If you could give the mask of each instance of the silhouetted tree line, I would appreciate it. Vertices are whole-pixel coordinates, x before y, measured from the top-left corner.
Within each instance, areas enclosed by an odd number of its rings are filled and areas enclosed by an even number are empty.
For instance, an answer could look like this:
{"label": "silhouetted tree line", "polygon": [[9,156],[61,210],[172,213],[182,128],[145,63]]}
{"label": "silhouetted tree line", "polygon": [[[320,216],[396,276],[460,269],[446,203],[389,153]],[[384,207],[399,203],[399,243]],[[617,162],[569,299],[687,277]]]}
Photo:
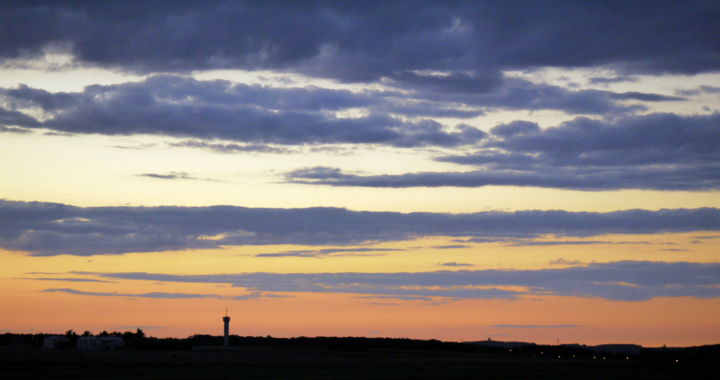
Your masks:
{"label": "silhouetted tree line", "polygon": [[[230,335],[230,345],[234,347],[250,346],[283,347],[314,347],[323,349],[349,351],[381,350],[436,351],[474,353],[509,356],[516,356],[550,360],[561,359],[601,360],[720,361],[720,344],[681,348],[643,348],[631,345],[625,346],[637,348],[630,352],[623,352],[622,347],[604,351],[602,346],[568,345],[539,345],[531,343],[525,343],[514,345],[500,342],[496,345],[489,345],[485,342],[445,342],[437,340],[422,340],[402,338],[330,337],[310,337],[278,338],[270,336],[262,337],[246,337]],[[70,329],[64,334],[70,341],[66,348],[75,348],[79,336],[115,336],[123,338],[125,344],[123,349],[150,350],[191,350],[195,348],[220,348],[224,342],[222,336],[194,335],[187,338],[164,338],[148,337],[140,328],[135,331],[113,332],[103,331],[95,335],[88,331],[78,334]],[[44,338],[55,334],[21,334],[5,333],[0,336],[0,346],[11,346],[33,348],[41,348]]]}

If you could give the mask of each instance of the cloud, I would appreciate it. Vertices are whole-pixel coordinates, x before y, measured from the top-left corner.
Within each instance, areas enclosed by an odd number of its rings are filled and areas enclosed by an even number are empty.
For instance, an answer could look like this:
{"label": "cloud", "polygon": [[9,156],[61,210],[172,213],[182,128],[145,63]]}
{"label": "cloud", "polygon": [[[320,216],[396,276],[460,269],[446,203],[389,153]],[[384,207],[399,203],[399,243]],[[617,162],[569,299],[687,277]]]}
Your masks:
{"label": "cloud", "polygon": [[16,127],[23,127],[27,128],[34,127],[38,127],[42,124],[34,118],[18,111],[5,109],[0,106],[0,126],[3,132],[21,133],[25,133],[26,129]]}
{"label": "cloud", "polygon": [[111,297],[151,298],[154,299],[181,299],[204,298],[230,299],[235,300],[248,300],[260,298],[284,298],[293,297],[290,295],[264,293],[258,292],[252,292],[247,294],[236,296],[224,296],[212,294],[178,293],[155,292],[139,293],[100,292],[95,292],[66,288],[52,288],[41,291],[51,293],[56,292],[88,296]]}
{"label": "cloud", "polygon": [[434,300],[430,297],[418,296],[396,296],[392,295],[386,296],[374,295],[369,296],[358,296],[355,298],[366,299],[389,299],[411,301],[430,301]]}
{"label": "cloud", "polygon": [[74,282],[88,282],[109,283],[113,283],[116,281],[111,281],[95,279],[83,278],[63,278],[41,277],[25,277],[20,279],[26,280],[45,281],[51,281]]}
{"label": "cloud", "polygon": [[536,83],[522,79],[510,77],[503,77],[499,86],[491,91],[478,94],[467,94],[460,92],[417,92],[416,96],[435,101],[453,102],[477,107],[510,109],[537,110],[549,109],[562,111],[568,114],[608,114],[626,113],[645,110],[647,108],[640,104],[626,104],[622,102],[630,100],[647,102],[674,101],[686,100],[681,97],[650,93],[632,92],[621,93],[589,89],[583,90],[571,90],[563,87],[547,84]]}
{"label": "cloud", "polygon": [[65,288],[52,288],[43,290],[43,292],[58,292],[79,295],[113,297],[123,297],[144,298],[167,299],[205,298],[222,298],[221,296],[209,294],[176,293],[151,292],[145,293],[127,293],[105,292],[91,292]]}
{"label": "cloud", "polygon": [[374,248],[335,248],[333,249],[307,250],[297,250],[268,253],[255,254],[254,257],[291,257],[314,258],[319,258],[345,256],[362,256],[373,255],[371,256],[383,255],[383,252],[391,252],[404,251],[404,249]]}
{"label": "cloud", "polygon": [[32,133],[32,130],[23,128],[12,127],[0,126],[0,133],[7,133],[24,134],[28,134]]}
{"label": "cloud", "polygon": [[484,140],[480,145],[480,150],[470,154],[442,156],[436,160],[475,167],[474,171],[452,172],[423,172],[389,175],[357,175],[345,173],[336,168],[320,167],[297,169],[286,174],[286,181],[294,183],[340,186],[389,187],[393,188],[454,186],[459,187],[504,186],[526,186],[595,191],[629,189],[672,190],[717,190],[720,186],[720,114],[683,116],[671,114],[653,114],[620,118],[613,121],[607,121],[578,118],[555,127],[540,129],[537,123],[518,121],[497,126],[491,130],[492,137]]}
{"label": "cloud", "polygon": [[[592,263],[587,265],[556,269],[522,270],[494,270],[381,273],[253,273],[198,275],[177,275],[139,272],[123,273],[73,272],[77,275],[92,275],[113,279],[201,283],[224,283],[254,291],[280,293],[308,292],[317,293],[346,293],[390,297],[439,297],[465,299],[512,298],[524,295],[543,295],[597,298],[626,301],[642,301],[657,297],[685,297],[716,298],[720,296],[720,264],[714,263],[621,261],[605,263]],[[509,291],[504,287],[516,287]]]}
{"label": "cloud", "polygon": [[[583,245],[624,244],[635,244],[634,242],[620,242],[602,241],[580,240],[574,241],[517,241],[507,244],[509,246],[546,246],[569,245]],[[638,242],[637,244],[645,244],[642,242]]]}
{"label": "cloud", "polygon": [[[720,68],[714,36],[720,34],[717,24],[718,5],[711,1],[659,1],[652,7],[637,3],[609,4],[602,2],[554,2],[538,7],[531,3],[478,2],[398,1],[371,7],[327,1],[296,3],[218,1],[209,3],[156,4],[152,7],[121,1],[110,1],[97,4],[62,2],[16,2],[3,6],[1,22],[5,30],[0,43],[0,57],[9,60],[37,56],[54,47],[65,47],[77,63],[140,72],[161,72],[225,68],[254,69],[280,69],[346,81],[370,81],[385,77],[396,77],[403,80],[418,70],[470,72],[480,88],[492,84],[492,74],[510,69],[531,69],[544,66],[563,67],[586,67],[603,65],[623,71],[638,73],[693,73],[716,71]],[[465,85],[458,78],[456,88]],[[111,35],[114,43],[106,43]]]}
{"label": "cloud", "polygon": [[[453,127],[442,124],[433,118],[472,118],[482,114],[488,109],[552,109],[574,114],[604,114],[630,112],[645,108],[639,104],[625,104],[626,99],[646,102],[683,100],[679,98],[659,94],[632,92],[621,93],[593,90],[572,91],[564,88],[510,77],[498,78],[498,87],[486,93],[436,92],[374,90],[352,91],[311,86],[290,88],[240,84],[222,80],[203,81],[180,75],[152,75],[140,81],[109,85],[92,85],[79,92],[51,92],[22,85],[11,89],[0,89],[0,128],[22,127],[51,129],[53,134],[154,135],[190,138],[170,145],[206,149],[224,153],[287,153],[287,146],[334,144],[371,144],[407,148],[431,146],[438,147],[455,147],[473,145],[487,140],[487,133],[463,122]],[[31,117],[42,110],[42,121]]]}
{"label": "cloud", "polygon": [[223,182],[216,179],[204,178],[200,178],[192,176],[185,172],[176,172],[172,171],[165,173],[147,173],[137,174],[137,176],[151,178],[155,179],[172,180],[197,180],[215,182]]}
{"label": "cloud", "polygon": [[549,264],[554,265],[579,265],[583,264],[583,262],[576,260],[570,260],[562,258],[558,258],[558,259],[551,260],[550,259]]}
{"label": "cloud", "polygon": [[345,245],[413,239],[424,236],[449,236],[501,241],[551,234],[559,236],[594,236],[606,234],[640,234],[720,230],[720,210],[713,208],[615,211],[606,213],[553,211],[482,212],[466,214],[428,213],[369,212],[334,208],[275,209],[228,206],[193,207],[170,206],[158,207],[78,207],[54,203],[0,201],[0,247],[11,250],[25,251],[37,256],[67,254],[85,256],[99,254],[216,248],[237,245],[295,244],[304,245]]}
{"label": "cloud", "polygon": [[592,77],[588,79],[588,82],[592,84],[608,84],[624,82],[635,82],[638,80],[637,77],[631,76],[613,76],[611,77]]}
{"label": "cloud", "polygon": [[720,86],[714,86],[702,85],[697,88],[693,89],[685,90],[679,90],[675,93],[682,96],[695,96],[703,94],[716,94],[720,93]]}
{"label": "cloud", "polygon": [[475,265],[467,263],[449,262],[445,262],[443,263],[439,263],[438,266],[453,267],[470,267]]}
{"label": "cloud", "polygon": [[255,144],[214,143],[210,143],[198,140],[186,140],[181,142],[168,144],[171,146],[178,147],[199,148],[221,153],[273,153],[275,154],[290,153],[291,150],[284,148],[267,145]]}
{"label": "cloud", "polygon": [[[716,190],[720,188],[720,164],[709,163],[699,164],[695,167],[687,167],[665,168],[661,167],[597,169],[571,168],[551,168],[546,172],[531,166],[524,170],[482,170],[466,172],[422,172],[391,175],[363,175],[347,174],[336,168],[316,167],[298,169],[285,174],[285,180],[289,183],[312,185],[343,186],[388,188],[431,187],[475,187],[498,186],[533,187],[567,189],[585,191],[605,191],[631,189],[674,191],[700,191]],[[331,176],[324,175],[331,172]]]}
{"label": "cloud", "polygon": [[189,179],[193,180],[198,178],[190,176],[187,172],[169,172],[164,174],[154,173],[148,173],[138,174],[137,176],[161,179],[175,180],[180,179]]}
{"label": "cloud", "polygon": [[[222,151],[267,151],[268,144],[287,145],[350,143],[359,144],[382,144],[401,147],[436,146],[455,146],[472,144],[486,137],[484,132],[464,124],[450,131],[439,123],[431,119],[406,120],[392,114],[412,111],[414,117],[429,113],[435,115],[433,109],[439,107],[441,116],[458,116],[444,104],[409,107],[404,99],[394,101],[384,92],[354,92],[313,87],[297,88],[277,88],[239,84],[221,80],[203,81],[181,76],[156,75],[142,81],[111,85],[95,85],[86,87],[83,92],[53,94],[43,90],[34,90],[22,96],[11,89],[0,89],[0,96],[7,99],[10,109],[0,109],[0,125],[45,128],[68,133],[116,135],[150,134],[208,140],[220,139],[245,143],[241,145],[190,141],[177,143],[181,146],[197,147]],[[40,122],[18,110],[28,111],[34,107],[46,107],[47,118]],[[337,112],[358,107],[368,110],[367,114],[354,117],[337,116]],[[69,100],[52,103],[47,98],[71,96]],[[467,117],[475,116],[479,112],[470,112]]]}

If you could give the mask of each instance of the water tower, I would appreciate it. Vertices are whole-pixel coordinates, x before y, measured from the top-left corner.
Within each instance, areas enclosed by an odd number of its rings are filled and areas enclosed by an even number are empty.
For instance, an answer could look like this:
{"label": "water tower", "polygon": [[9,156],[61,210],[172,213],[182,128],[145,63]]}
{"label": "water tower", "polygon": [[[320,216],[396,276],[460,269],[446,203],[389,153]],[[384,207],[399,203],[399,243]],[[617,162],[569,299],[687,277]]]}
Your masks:
{"label": "water tower", "polygon": [[222,318],[224,325],[224,333],[223,346],[225,347],[229,347],[229,329],[230,317],[228,316],[227,309],[226,310],[226,315]]}

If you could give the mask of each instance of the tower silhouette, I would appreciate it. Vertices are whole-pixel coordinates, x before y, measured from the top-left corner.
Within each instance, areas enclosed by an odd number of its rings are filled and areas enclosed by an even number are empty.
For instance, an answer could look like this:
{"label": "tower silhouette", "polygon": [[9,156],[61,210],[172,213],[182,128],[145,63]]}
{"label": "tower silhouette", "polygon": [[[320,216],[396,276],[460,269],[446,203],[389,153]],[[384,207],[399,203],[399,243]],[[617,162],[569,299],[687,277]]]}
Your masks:
{"label": "tower silhouette", "polygon": [[222,318],[224,325],[224,333],[223,346],[225,347],[229,347],[229,327],[230,319],[232,319],[228,316],[227,309],[226,310],[226,315]]}

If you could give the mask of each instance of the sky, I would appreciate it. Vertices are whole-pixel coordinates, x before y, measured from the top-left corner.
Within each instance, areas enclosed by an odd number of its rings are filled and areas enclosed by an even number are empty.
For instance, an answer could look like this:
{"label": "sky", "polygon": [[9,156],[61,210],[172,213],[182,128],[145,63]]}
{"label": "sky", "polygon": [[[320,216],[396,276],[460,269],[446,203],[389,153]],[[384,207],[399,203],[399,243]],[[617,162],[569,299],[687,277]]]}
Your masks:
{"label": "sky", "polygon": [[49,333],[143,329],[150,336],[169,337],[222,333],[222,316],[229,310],[232,334],[247,336],[366,336],[469,341],[490,339],[544,343],[634,343],[649,346],[685,346],[720,343],[720,22],[720,5],[714,1],[656,2],[556,1],[172,1],[7,1],[0,3],[0,332]]}

